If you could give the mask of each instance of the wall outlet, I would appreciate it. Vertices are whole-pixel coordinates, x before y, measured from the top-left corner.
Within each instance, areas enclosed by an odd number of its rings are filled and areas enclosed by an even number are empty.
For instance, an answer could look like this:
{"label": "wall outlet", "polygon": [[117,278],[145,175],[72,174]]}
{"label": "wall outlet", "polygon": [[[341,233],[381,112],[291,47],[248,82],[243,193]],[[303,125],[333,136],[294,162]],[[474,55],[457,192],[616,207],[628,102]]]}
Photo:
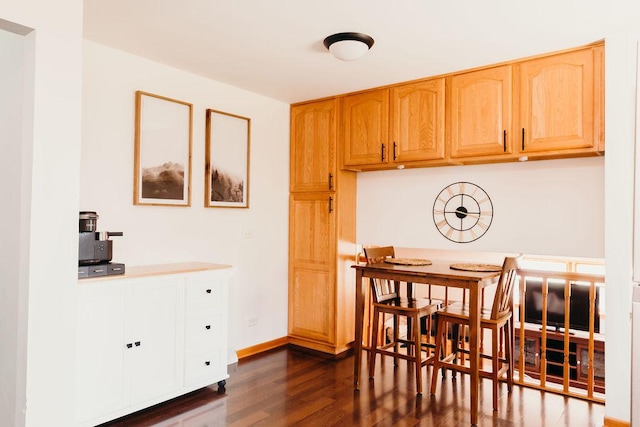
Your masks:
{"label": "wall outlet", "polygon": [[248,326],[251,327],[256,326],[257,324],[257,319],[256,317],[252,317],[248,319]]}

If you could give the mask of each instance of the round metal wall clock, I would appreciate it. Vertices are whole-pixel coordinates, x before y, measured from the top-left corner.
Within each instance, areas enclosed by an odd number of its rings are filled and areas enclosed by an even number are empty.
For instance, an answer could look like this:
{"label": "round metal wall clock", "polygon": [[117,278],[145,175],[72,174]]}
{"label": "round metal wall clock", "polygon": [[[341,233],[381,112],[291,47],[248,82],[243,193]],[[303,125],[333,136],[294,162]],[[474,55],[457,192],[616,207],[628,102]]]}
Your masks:
{"label": "round metal wall clock", "polygon": [[456,182],[444,188],[435,199],[433,207],[433,218],[437,229],[448,240],[459,243],[467,243],[475,241],[484,235],[490,227],[493,216],[493,205],[488,195],[481,187],[469,182]]}

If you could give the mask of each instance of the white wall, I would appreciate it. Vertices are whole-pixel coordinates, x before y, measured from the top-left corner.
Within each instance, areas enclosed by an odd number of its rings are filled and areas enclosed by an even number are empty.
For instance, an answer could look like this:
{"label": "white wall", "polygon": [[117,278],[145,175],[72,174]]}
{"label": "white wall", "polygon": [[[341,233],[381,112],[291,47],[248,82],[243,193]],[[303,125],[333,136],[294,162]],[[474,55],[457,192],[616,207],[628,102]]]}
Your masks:
{"label": "white wall", "polygon": [[[21,210],[21,187],[17,185],[3,185],[0,194],[3,201],[2,217],[0,221],[0,234],[3,242],[0,246],[0,311],[3,315],[0,324],[0,363],[0,410],[0,420],[15,419],[17,403],[19,399],[17,387],[19,381],[24,382],[24,372],[18,371],[19,337],[21,314],[20,288],[25,284],[20,282],[20,269],[21,251],[16,249],[22,247],[20,228],[15,225],[20,224]],[[3,135],[0,139],[0,182],[9,183],[21,182],[23,177],[22,162],[16,160],[22,158],[22,121],[24,58],[24,36],[6,31],[0,30],[0,93],[2,97],[0,104],[0,125]]]}
{"label": "white wall", "polygon": [[[480,165],[397,170],[360,173],[358,177],[357,241],[362,244],[389,244],[406,247],[518,253],[599,258],[604,258],[604,157]],[[457,181],[472,182],[485,190],[491,199],[494,212],[493,220],[487,232],[476,241],[462,244],[449,241],[438,232],[434,222],[432,212],[434,201],[443,188]]]}
{"label": "white wall", "polygon": [[[113,262],[123,262],[128,266],[189,261],[197,261],[230,264],[237,268],[231,282],[229,302],[230,345],[235,349],[241,349],[287,335],[287,284],[289,105],[261,96],[137,57],[90,41],[84,41],[82,148],[80,195],[80,210],[98,211],[98,229],[102,231],[123,231],[124,237],[113,237]],[[135,90],[142,90],[193,104],[192,207],[133,206],[134,101]],[[204,175],[205,111],[207,107],[251,118],[250,189],[250,209],[204,208]],[[256,318],[257,326],[248,327],[249,318]]]}
{"label": "white wall", "polygon": [[[52,2],[45,0],[0,0],[0,28],[24,35],[23,104],[12,104],[8,107],[20,110],[15,118],[20,121],[20,135],[13,134],[13,143],[21,144],[21,158],[13,158],[14,162],[23,164],[12,169],[12,180],[4,183],[20,189],[20,203],[11,205],[11,210],[0,215],[10,214],[9,221],[14,220],[17,211],[21,222],[12,222],[20,234],[20,244],[11,248],[19,254],[18,278],[13,277],[11,285],[18,293],[17,348],[2,348],[3,352],[17,352],[15,415],[8,418],[8,425],[71,425],[74,394],[72,377],[75,355],[68,350],[74,346],[75,334],[74,312],[76,307],[75,286],[77,255],[77,220],[74,216],[78,203],[80,133],[82,0],[63,0]],[[0,96],[0,104],[15,101],[15,95],[7,99]]]}
{"label": "white wall", "polygon": [[605,207],[605,220],[606,286],[607,336],[605,344],[606,396],[607,401],[606,410],[607,416],[615,419],[630,420],[630,347],[631,326],[630,322],[632,277],[633,191],[634,168],[636,80],[636,53],[638,36],[626,35],[618,35],[607,38],[606,43],[606,107],[605,105],[607,152],[605,163]]}

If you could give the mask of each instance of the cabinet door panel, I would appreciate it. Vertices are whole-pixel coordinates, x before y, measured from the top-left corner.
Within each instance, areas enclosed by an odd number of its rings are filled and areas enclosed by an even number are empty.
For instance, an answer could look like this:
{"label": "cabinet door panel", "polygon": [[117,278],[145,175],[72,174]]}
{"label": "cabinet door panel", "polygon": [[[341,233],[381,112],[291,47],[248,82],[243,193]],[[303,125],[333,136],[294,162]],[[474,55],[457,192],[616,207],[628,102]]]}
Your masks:
{"label": "cabinet door panel", "polygon": [[450,154],[452,158],[497,155],[502,155],[511,151],[509,142],[512,119],[512,66],[502,66],[458,75],[450,77],[450,94],[448,105],[450,123],[449,128]]}
{"label": "cabinet door panel", "polygon": [[392,88],[391,92],[392,114],[392,136],[391,161],[400,162],[440,159],[444,158],[445,118],[445,79],[441,78],[412,84],[403,85]]}
{"label": "cabinet door panel", "polygon": [[343,97],[342,111],[343,121],[341,134],[344,140],[344,166],[354,166],[376,164],[386,164],[389,160],[389,134],[388,130],[389,112],[389,89],[383,89]]}
{"label": "cabinet door panel", "polygon": [[178,379],[177,353],[179,348],[177,340],[178,295],[180,279],[172,278],[163,278],[136,282],[132,283],[131,307],[132,329],[129,339],[135,345],[126,352],[131,362],[131,395],[132,403],[138,403],[158,396],[162,396],[174,390],[179,386]]}
{"label": "cabinet door panel", "polygon": [[289,329],[290,334],[334,344],[335,338],[335,295],[334,274],[331,270],[308,268],[295,266],[291,269],[292,273],[290,290]]}
{"label": "cabinet door panel", "polygon": [[291,191],[326,191],[333,190],[336,167],[336,127],[337,99],[330,100],[295,106],[291,110]]}
{"label": "cabinet door panel", "polygon": [[329,193],[307,193],[298,195],[292,194],[290,200],[290,258],[293,262],[320,265],[326,268],[332,267],[333,261],[335,233],[335,214],[331,211],[335,210],[335,198]]}
{"label": "cabinet door panel", "polygon": [[593,50],[588,49],[524,62],[520,66],[520,123],[524,133],[520,149],[524,153],[542,151],[587,148],[594,146],[594,71]]}
{"label": "cabinet door panel", "polygon": [[335,339],[335,261],[336,255],[335,213],[330,211],[330,193],[306,193],[304,194],[292,194],[290,199],[289,300],[289,334],[332,344]]}
{"label": "cabinet door panel", "polygon": [[104,414],[113,412],[125,406],[124,379],[125,325],[125,287],[110,283],[83,285],[79,291],[77,328],[76,363],[76,420],[87,421]]}

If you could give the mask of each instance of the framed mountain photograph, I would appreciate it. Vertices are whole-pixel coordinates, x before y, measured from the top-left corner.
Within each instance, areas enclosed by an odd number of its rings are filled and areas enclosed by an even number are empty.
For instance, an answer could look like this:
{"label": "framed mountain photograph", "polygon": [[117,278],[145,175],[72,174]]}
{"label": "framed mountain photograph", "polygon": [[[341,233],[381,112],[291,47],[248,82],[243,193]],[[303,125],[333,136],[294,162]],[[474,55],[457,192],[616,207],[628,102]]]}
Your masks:
{"label": "framed mountain photograph", "polygon": [[250,136],[250,119],[245,117],[214,110],[206,109],[206,150],[205,177],[205,207],[226,207],[249,208],[249,170]]}
{"label": "framed mountain photograph", "polygon": [[137,90],[135,104],[134,203],[136,205],[191,206],[191,161],[192,139],[192,104]]}

